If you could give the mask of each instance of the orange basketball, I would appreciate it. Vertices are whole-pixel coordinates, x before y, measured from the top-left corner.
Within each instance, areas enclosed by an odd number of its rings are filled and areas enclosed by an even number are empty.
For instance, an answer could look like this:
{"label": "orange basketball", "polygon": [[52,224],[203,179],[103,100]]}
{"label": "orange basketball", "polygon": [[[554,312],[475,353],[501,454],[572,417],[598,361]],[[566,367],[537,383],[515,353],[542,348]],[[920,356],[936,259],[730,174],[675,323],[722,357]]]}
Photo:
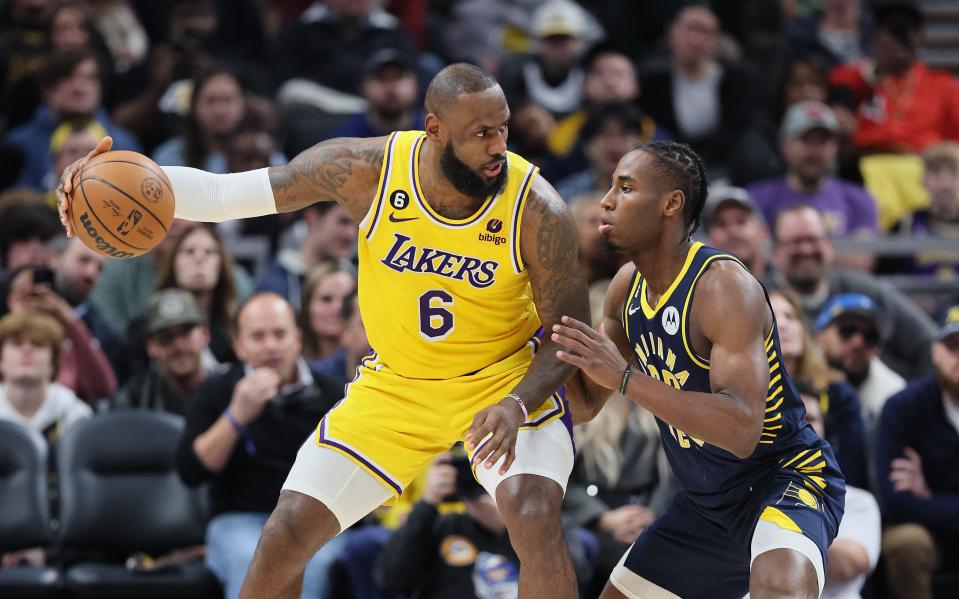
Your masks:
{"label": "orange basketball", "polygon": [[75,177],[71,200],[70,221],[75,234],[90,248],[108,257],[117,258],[128,258],[144,254],[157,245],[164,237],[173,220],[175,203],[170,181],[157,164],[147,157],[136,152],[119,150],[98,155],[87,162]]}

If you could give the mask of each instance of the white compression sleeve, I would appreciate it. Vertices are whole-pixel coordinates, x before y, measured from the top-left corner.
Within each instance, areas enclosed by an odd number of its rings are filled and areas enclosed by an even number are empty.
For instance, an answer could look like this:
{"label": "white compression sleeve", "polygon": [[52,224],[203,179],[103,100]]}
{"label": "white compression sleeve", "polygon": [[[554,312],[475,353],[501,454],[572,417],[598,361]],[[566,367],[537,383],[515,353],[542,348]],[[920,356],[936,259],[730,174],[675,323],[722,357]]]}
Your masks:
{"label": "white compression sleeve", "polygon": [[268,215],[277,212],[267,168],[238,173],[224,174],[214,174],[194,168],[170,166],[162,168],[171,182],[175,199],[175,217],[192,221],[215,222]]}

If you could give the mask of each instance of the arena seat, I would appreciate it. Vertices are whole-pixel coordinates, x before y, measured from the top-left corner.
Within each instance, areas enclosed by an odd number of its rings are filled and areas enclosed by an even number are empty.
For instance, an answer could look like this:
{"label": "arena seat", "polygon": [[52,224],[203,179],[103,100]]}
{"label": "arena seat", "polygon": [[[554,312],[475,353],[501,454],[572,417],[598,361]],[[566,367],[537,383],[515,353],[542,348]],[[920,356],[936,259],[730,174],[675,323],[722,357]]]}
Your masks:
{"label": "arena seat", "polygon": [[203,544],[206,516],[201,492],[187,488],[179,478],[174,465],[175,450],[184,420],[177,416],[158,412],[121,411],[101,415],[81,424],[64,436],[58,448],[58,467],[61,496],[61,542],[65,562],[64,577],[66,587],[72,597],[125,598],[165,597],[192,598],[221,597],[221,592],[214,576],[201,562],[164,567],[148,573],[129,569],[123,564],[132,555],[140,551],[155,558],[173,550]]}
{"label": "arena seat", "polygon": [[[43,439],[25,427],[16,423],[0,421],[0,520],[0,553],[38,547],[48,547],[53,543],[47,475],[47,451]],[[57,569],[47,566],[19,566],[0,570],[0,597],[11,598],[41,598],[58,596],[62,587],[62,580]]]}

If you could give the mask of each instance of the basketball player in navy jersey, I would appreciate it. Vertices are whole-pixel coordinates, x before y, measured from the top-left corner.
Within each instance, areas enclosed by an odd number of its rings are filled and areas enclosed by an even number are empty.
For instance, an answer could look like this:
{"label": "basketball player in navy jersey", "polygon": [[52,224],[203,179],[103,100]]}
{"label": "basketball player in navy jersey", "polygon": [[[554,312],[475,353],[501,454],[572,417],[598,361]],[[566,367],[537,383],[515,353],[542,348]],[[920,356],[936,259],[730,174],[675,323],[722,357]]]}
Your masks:
{"label": "basketball player in navy jersey", "polygon": [[845,484],[830,447],[804,421],[804,405],[783,367],[775,320],[763,287],[734,256],[689,240],[699,223],[708,185],[700,158],[687,145],[657,141],[637,147],[619,162],[609,191],[601,201],[604,211],[600,229],[611,245],[631,258],[610,283],[600,332],[569,316],[553,327],[553,339],[563,346],[557,357],[581,369],[574,381],[576,399],[586,411],[597,411],[613,389],[620,392],[656,415],[666,453],[681,486],[669,509],[640,536],[615,569],[601,599],[718,598],[811,598],[818,597],[824,584],[827,549],[837,531],[844,504]]}

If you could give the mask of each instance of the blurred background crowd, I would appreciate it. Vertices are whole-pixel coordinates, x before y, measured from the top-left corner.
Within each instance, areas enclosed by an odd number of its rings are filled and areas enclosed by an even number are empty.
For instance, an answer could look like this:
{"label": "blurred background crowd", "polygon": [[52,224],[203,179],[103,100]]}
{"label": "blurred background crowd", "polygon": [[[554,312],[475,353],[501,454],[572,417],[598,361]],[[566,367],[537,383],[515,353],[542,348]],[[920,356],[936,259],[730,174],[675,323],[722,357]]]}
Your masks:
{"label": "blurred background crowd", "polygon": [[[803,393],[808,419],[835,449],[849,486],[845,517],[829,556],[826,597],[959,597],[959,82],[959,6],[947,0],[774,0],[698,2],[518,0],[4,0],[0,10],[0,596],[236,597],[254,547],[300,444],[334,404],[369,348],[356,300],[356,226],[337,204],[322,203],[297,212],[211,226],[177,220],[159,247],[138,259],[110,262],[61,232],[52,192],[64,168],[110,134],[115,148],[141,151],[163,165],[187,165],[222,174],[280,164],[324,138],[377,136],[423,126],[422,95],[432,75],[450,62],[469,61],[497,75],[511,105],[510,148],[536,163],[572,208],[595,313],[623,258],[608,252],[597,230],[602,199],[617,161],[637,143],[660,138],[687,142],[703,156],[712,185],[698,239],[736,254],[767,287],[779,325],[784,365]],[[518,567],[495,504],[473,480],[460,448],[451,448],[389,509],[383,509],[321,550],[305,572],[304,598],[515,598]],[[622,553],[667,505],[675,488],[652,415],[616,396],[598,417],[576,430],[578,455],[564,510],[566,533],[584,598],[596,597]]]}

